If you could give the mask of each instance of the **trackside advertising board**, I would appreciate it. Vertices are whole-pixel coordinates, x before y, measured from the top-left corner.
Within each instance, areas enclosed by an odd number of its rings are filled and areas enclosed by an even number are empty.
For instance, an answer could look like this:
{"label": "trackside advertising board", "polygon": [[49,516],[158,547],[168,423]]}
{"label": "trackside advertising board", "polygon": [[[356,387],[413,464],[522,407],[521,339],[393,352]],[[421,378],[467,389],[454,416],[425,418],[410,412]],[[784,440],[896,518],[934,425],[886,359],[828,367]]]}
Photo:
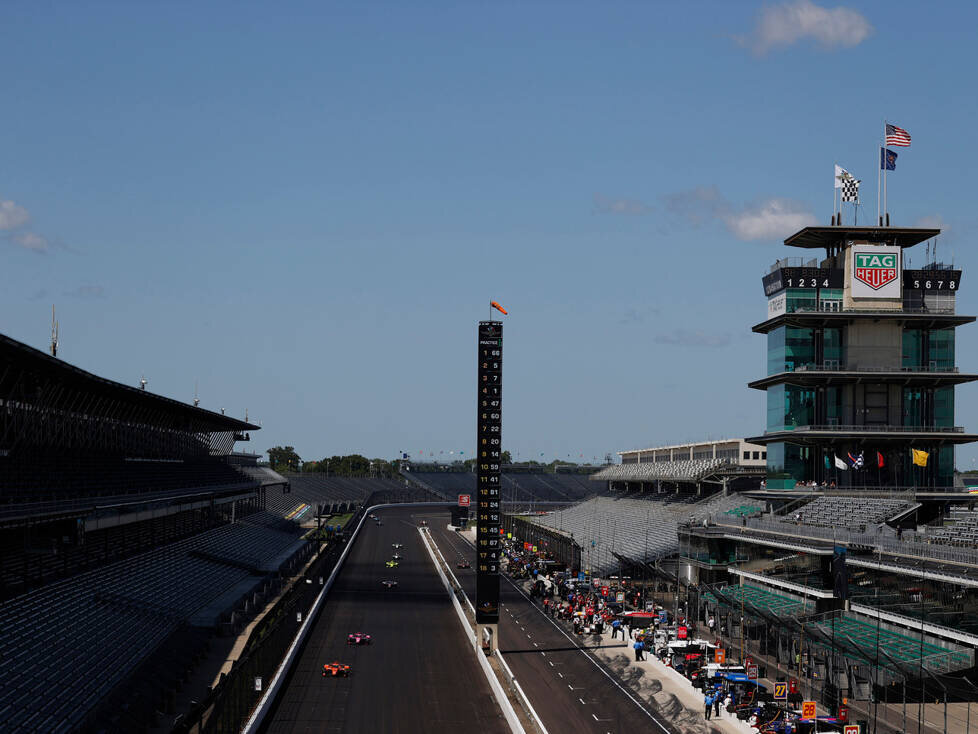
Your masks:
{"label": "trackside advertising board", "polygon": [[902,295],[901,273],[902,253],[901,247],[877,245],[852,245],[851,293],[854,298],[887,299],[900,299]]}

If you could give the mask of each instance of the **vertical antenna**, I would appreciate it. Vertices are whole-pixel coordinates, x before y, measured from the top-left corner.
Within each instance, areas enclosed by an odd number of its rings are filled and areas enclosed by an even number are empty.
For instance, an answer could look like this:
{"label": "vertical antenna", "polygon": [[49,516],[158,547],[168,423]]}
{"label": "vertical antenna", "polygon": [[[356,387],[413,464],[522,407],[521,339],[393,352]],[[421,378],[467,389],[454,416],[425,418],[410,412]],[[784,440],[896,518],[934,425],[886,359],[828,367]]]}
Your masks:
{"label": "vertical antenna", "polygon": [[145,391],[146,387],[147,381],[144,375],[142,375],[140,379],[140,386],[141,390]]}
{"label": "vertical antenna", "polygon": [[194,396],[193,403],[195,407],[199,407],[198,386],[198,382],[196,379],[195,381]]}
{"label": "vertical antenna", "polygon": [[58,322],[56,321],[55,306],[52,304],[52,326],[51,337],[50,352],[51,356],[55,357],[57,356],[58,340]]}
{"label": "vertical antenna", "polygon": [[248,410],[246,406],[245,417],[245,422],[248,422]]}

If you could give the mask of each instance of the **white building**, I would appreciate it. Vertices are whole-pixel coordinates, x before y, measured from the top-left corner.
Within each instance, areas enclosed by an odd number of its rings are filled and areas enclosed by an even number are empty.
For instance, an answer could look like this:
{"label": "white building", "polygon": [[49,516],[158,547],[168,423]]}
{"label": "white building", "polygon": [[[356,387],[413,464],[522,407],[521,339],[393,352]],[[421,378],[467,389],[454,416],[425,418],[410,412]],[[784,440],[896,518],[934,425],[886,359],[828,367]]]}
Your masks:
{"label": "white building", "polygon": [[638,450],[618,451],[622,464],[661,463],[694,460],[721,459],[738,466],[757,468],[764,468],[766,464],[766,447],[749,443],[741,439],[723,439],[721,440],[663,446]]}

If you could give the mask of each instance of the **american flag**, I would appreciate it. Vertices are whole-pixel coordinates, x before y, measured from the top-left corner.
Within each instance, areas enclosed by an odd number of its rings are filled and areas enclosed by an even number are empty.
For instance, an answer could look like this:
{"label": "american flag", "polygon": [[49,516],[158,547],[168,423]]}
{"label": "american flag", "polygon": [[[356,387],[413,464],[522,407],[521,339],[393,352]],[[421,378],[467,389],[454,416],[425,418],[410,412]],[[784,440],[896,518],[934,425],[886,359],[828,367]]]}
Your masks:
{"label": "american flag", "polygon": [[885,145],[909,147],[911,144],[911,135],[905,130],[892,124],[886,123],[885,128]]}

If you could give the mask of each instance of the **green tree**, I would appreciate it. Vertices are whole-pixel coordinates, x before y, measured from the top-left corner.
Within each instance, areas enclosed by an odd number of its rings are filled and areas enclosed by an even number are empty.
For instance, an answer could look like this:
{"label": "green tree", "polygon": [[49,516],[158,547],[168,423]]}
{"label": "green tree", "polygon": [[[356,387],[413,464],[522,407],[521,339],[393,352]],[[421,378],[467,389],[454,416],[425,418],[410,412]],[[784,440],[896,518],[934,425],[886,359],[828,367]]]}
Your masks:
{"label": "green tree", "polygon": [[512,462],[511,452],[505,449],[501,454],[501,464],[511,464]]}
{"label": "green tree", "polygon": [[276,446],[267,451],[271,468],[276,471],[287,471],[298,472],[301,464],[301,459],[292,446]]}

